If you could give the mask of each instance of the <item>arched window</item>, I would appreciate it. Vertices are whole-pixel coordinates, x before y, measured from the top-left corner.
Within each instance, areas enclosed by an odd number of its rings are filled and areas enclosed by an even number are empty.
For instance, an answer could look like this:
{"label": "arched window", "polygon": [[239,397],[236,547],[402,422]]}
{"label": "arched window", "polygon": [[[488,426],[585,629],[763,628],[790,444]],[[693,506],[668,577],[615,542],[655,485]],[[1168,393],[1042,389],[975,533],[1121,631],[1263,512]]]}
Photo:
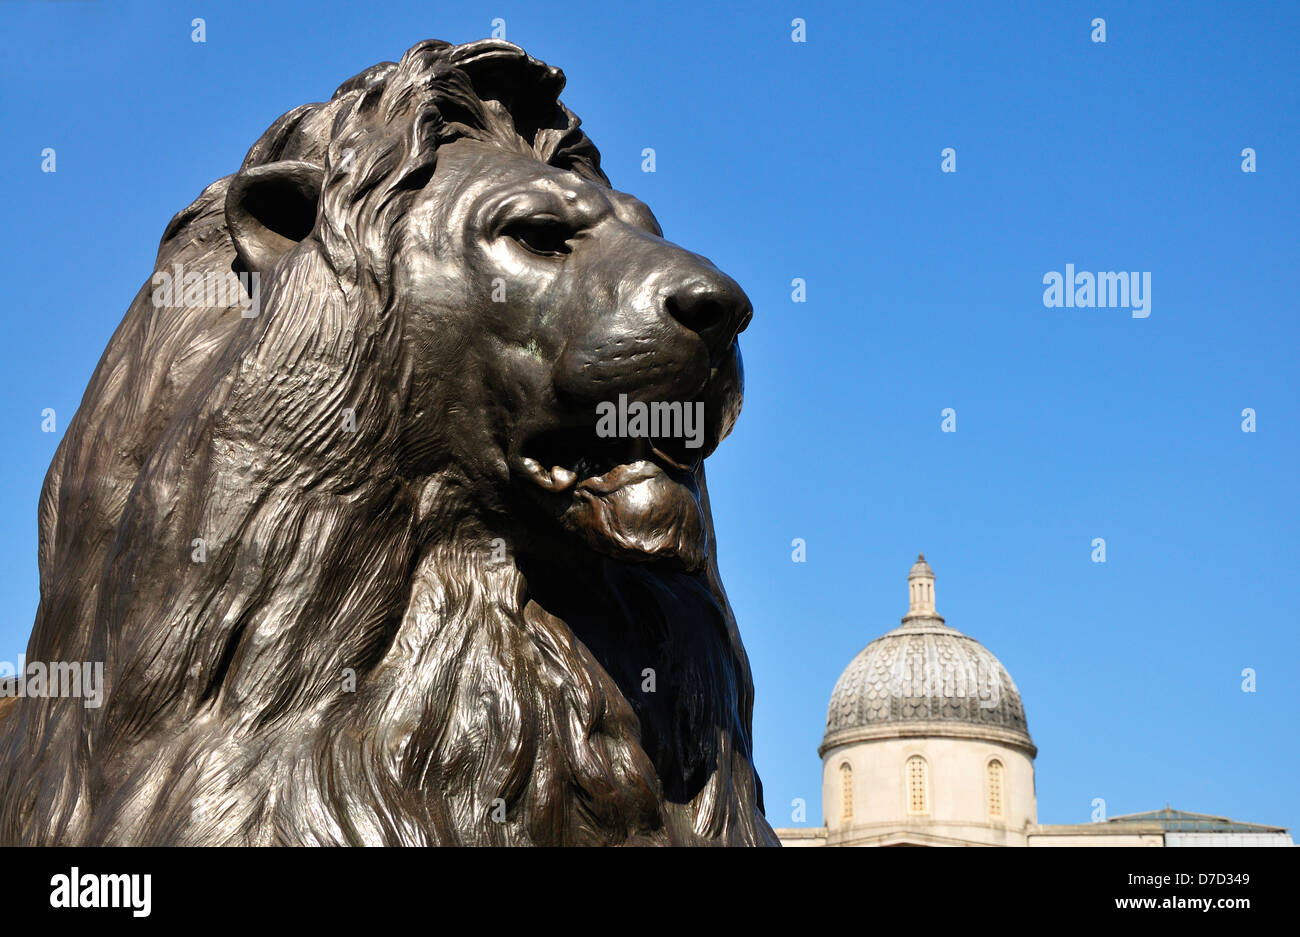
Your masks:
{"label": "arched window", "polygon": [[921,755],[913,755],[906,761],[906,777],[908,793],[908,815],[927,816],[929,812],[928,799],[928,776],[927,763]]}
{"label": "arched window", "polygon": [[1000,819],[1004,817],[1003,792],[1004,767],[1001,761],[994,759],[987,764],[987,781],[986,786],[987,792],[988,814],[991,819]]}
{"label": "arched window", "polygon": [[845,763],[840,767],[841,787],[842,820],[847,821],[852,819],[853,813],[853,785],[852,770],[849,764]]}

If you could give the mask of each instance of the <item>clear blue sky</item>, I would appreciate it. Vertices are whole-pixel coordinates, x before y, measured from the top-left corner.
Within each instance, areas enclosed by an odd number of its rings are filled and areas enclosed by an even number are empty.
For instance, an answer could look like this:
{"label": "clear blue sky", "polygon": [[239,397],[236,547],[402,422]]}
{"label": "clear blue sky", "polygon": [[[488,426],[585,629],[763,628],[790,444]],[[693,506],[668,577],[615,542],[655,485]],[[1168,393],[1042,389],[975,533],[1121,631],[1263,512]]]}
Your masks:
{"label": "clear blue sky", "polygon": [[[806,797],[810,822],[821,820],[819,744],[831,686],[852,656],[905,612],[905,573],[921,549],[937,571],[939,611],[998,655],[1021,687],[1036,744],[1040,821],[1083,822],[1100,796],[1112,815],[1164,806],[1300,827],[1298,578],[1297,304],[1300,5],[1157,3],[744,3],[722,11],[707,3],[143,3],[7,0],[0,8],[0,165],[7,188],[0,254],[6,288],[0,383],[5,450],[0,477],[0,659],[23,652],[37,606],[36,500],[59,435],[40,432],[41,409],[53,407],[63,430],[112,331],[149,273],[165,222],[212,181],[235,170],[249,145],[284,110],[328,97],[341,80],[426,38],[480,39],[501,16],[509,38],[568,74],[567,104],[583,118],[615,185],[649,202],[670,238],[711,258],[749,291],[757,313],[742,342],[748,382],[745,414],[710,469],[723,572],[754,665],[756,754],[773,823],[788,826],[792,798]],[[1152,272],[1150,318],[1115,309],[1045,309],[1042,276],[1065,268]],[[1107,18],[1107,43],[1090,42],[1092,17]],[[957,173],[940,173],[942,148],[957,149]],[[807,43],[790,41],[792,17],[807,19]],[[56,148],[57,173],[40,172],[42,148]],[[640,172],[644,146],[657,149],[657,173]],[[1258,173],[1240,171],[1243,147],[1257,150]],[[192,17],[206,18],[206,44],[190,41]],[[792,278],[807,279],[807,303],[791,302]],[[957,433],[941,433],[941,410],[957,410]],[[807,540],[807,564],[790,561],[794,537]],[[1258,432],[1240,431],[1244,407],[1256,409]],[[1106,538],[1107,563],[1091,562],[1094,537]],[[1257,670],[1258,692],[1241,692],[1245,667]]]}

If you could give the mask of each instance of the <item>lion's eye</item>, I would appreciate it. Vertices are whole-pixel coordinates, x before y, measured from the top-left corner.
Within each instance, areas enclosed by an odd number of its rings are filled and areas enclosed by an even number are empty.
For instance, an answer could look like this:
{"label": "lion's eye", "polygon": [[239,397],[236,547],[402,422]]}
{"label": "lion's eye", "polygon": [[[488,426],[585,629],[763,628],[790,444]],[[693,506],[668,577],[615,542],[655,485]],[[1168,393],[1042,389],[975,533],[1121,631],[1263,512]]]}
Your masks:
{"label": "lion's eye", "polygon": [[575,228],[557,218],[549,217],[532,217],[511,222],[502,230],[502,234],[515,240],[527,249],[535,253],[548,256],[556,256],[571,253],[572,249],[568,242],[576,235]]}

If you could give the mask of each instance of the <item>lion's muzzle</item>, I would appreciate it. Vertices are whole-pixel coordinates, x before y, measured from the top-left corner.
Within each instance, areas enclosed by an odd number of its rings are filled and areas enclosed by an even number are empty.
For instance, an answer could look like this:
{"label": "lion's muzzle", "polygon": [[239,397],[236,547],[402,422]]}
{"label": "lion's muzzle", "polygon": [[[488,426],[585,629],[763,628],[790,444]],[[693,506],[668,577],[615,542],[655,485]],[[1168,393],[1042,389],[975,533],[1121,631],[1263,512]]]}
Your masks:
{"label": "lion's muzzle", "polygon": [[705,259],[646,232],[626,226],[621,238],[583,271],[577,282],[593,285],[588,295],[573,297],[587,312],[576,320],[554,370],[554,385],[562,397],[581,405],[615,399],[619,393],[640,401],[692,400],[702,392],[712,372],[731,352],[737,335],[747,326],[753,311],[749,300],[739,285]]}
{"label": "lion's muzzle", "polygon": [[[696,570],[706,561],[709,549],[707,530],[694,473],[732,425],[740,407],[742,383],[737,336],[752,316],[751,304],[739,286],[705,259],[630,225],[612,248],[590,262],[573,279],[581,293],[571,297],[576,314],[552,373],[556,399],[561,410],[554,425],[531,438],[523,447],[521,467],[535,493],[547,500],[564,528],[596,550],[631,562],[662,561]],[[598,424],[598,415],[611,412],[616,400],[620,412],[617,434]]]}

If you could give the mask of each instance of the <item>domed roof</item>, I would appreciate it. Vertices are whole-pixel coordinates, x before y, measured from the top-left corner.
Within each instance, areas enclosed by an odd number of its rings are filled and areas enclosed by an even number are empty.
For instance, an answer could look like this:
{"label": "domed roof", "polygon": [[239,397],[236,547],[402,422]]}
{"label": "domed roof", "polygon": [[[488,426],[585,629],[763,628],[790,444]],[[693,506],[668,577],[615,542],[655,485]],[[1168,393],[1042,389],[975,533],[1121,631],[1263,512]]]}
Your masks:
{"label": "domed roof", "polygon": [[934,578],[933,571],[926,561],[923,554],[918,554],[918,559],[909,572],[908,578],[911,579],[926,576]]}
{"label": "domed roof", "polygon": [[1009,673],[992,653],[974,639],[949,626],[934,609],[933,572],[921,556],[909,574],[910,606],[901,626],[870,642],[850,663],[835,685],[828,710],[823,752],[835,744],[862,739],[903,735],[953,735],[988,738],[1018,745],[1034,752],[1020,695]]}

